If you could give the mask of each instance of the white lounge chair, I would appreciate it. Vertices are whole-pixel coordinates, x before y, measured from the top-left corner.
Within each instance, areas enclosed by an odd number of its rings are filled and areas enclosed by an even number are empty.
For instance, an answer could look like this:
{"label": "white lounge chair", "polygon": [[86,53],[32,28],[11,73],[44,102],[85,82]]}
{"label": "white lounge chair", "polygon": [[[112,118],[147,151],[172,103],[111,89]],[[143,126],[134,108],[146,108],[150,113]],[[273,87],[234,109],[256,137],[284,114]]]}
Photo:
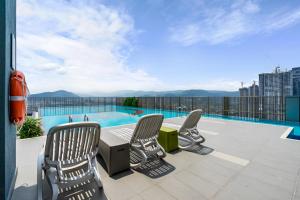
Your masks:
{"label": "white lounge chair", "polygon": [[136,153],[141,159],[136,163],[131,160],[130,163],[131,167],[136,168],[141,166],[145,163],[151,158],[155,157],[158,158],[162,158],[166,156],[165,150],[163,148],[157,141],[158,136],[163,120],[163,115],[154,114],[150,115],[146,115],[141,118],[138,122],[134,130],[128,128],[127,131],[123,132],[121,137],[126,140],[130,142],[130,151],[134,151],[131,153]]}
{"label": "white lounge chair", "polygon": [[[182,149],[188,149],[194,146],[195,145],[202,143],[205,141],[205,138],[201,135],[197,129],[197,125],[201,117],[202,111],[203,110],[199,109],[197,110],[191,111],[178,131],[179,132],[178,139],[179,137],[179,147]],[[182,142],[187,143],[184,145],[180,144]]]}
{"label": "white lounge chair", "polygon": [[68,187],[72,187],[78,184],[94,178],[99,188],[102,188],[102,185],[96,164],[96,155],[98,151],[100,136],[100,126],[98,123],[88,122],[83,122],[81,123],[71,123],[57,126],[50,129],[47,138],[45,148],[40,154],[38,160],[38,172],[37,176],[38,180],[38,200],[42,199],[42,178],[43,172],[45,178],[49,184],[52,191],[52,200],[57,199],[60,190]]}

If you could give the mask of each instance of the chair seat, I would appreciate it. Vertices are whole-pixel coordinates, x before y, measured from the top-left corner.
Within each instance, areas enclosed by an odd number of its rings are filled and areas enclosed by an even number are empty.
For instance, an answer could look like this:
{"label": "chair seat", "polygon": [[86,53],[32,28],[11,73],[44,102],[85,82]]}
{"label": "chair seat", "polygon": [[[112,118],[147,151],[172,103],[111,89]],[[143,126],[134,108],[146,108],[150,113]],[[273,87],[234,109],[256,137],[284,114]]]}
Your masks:
{"label": "chair seat", "polygon": [[150,157],[151,156],[155,155],[159,152],[161,151],[161,147],[159,146],[155,143],[154,143],[150,146],[148,146],[144,148],[145,150],[145,154]]}
{"label": "chair seat", "polygon": [[[83,182],[91,179],[95,177],[94,176],[93,171],[88,168],[88,164],[84,164],[75,168],[68,169],[64,169],[63,172],[64,176],[64,180],[59,180],[57,169],[54,167],[50,167],[50,168],[45,170],[46,175],[48,176],[51,181],[52,182],[56,182],[59,186],[61,188],[71,187],[79,183],[83,183]],[[83,175],[79,178],[81,179],[76,179],[76,177]]]}

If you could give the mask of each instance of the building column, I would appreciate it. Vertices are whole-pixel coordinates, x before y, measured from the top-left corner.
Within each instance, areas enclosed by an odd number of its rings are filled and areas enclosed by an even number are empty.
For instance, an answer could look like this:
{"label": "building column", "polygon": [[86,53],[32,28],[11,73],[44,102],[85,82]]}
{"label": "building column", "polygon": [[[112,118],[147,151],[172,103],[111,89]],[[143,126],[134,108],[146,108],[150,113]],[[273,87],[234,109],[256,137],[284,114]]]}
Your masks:
{"label": "building column", "polygon": [[16,175],[16,127],[9,122],[9,84],[8,84],[11,71],[12,61],[12,42],[11,35],[16,33],[16,0],[0,0],[0,199],[10,199],[13,191]]}

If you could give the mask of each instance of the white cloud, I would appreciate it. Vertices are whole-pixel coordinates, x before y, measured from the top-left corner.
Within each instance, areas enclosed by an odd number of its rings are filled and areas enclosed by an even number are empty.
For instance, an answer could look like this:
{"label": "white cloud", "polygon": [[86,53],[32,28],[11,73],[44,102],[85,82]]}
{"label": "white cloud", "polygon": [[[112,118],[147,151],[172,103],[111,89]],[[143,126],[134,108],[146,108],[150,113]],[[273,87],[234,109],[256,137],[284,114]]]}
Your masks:
{"label": "white cloud", "polygon": [[291,12],[281,12],[277,13],[271,17],[270,23],[266,27],[266,31],[271,31],[281,29],[290,26],[294,25],[300,22],[300,8],[298,9],[296,9]]}
{"label": "white cloud", "polygon": [[257,1],[249,0],[238,0],[229,5],[220,4],[218,8],[217,3],[208,5],[203,3],[199,9],[198,15],[191,11],[192,14],[171,27],[170,30],[171,36],[171,40],[179,43],[184,46],[189,46],[198,43],[218,44],[230,41],[234,39],[242,37],[246,35],[270,32],[281,29],[300,22],[300,9],[295,8],[278,12],[272,12],[270,11],[266,13],[261,8]]}
{"label": "white cloud", "polygon": [[243,11],[246,13],[256,13],[260,11],[260,9],[259,5],[251,1],[247,1],[243,7]]}
{"label": "white cloud", "polygon": [[109,91],[123,89],[154,89],[161,85],[160,81],[140,69],[132,70],[126,63],[126,56],[120,52],[130,51],[132,47],[130,41],[131,37],[135,33],[134,22],[130,16],[122,11],[107,7],[96,1],[87,1],[73,0],[69,1],[57,0],[58,1],[46,0],[41,1],[35,0],[17,0],[17,23],[18,67],[26,73],[29,86],[31,92],[35,92],[64,89],[80,93],[91,93],[101,91]]}

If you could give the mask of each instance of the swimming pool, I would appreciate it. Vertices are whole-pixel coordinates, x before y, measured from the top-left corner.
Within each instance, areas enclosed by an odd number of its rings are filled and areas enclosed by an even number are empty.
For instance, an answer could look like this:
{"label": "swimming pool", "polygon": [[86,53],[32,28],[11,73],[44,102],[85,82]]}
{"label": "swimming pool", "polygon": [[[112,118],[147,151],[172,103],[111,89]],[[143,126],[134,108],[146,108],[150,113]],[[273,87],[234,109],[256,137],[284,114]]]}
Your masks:
{"label": "swimming pool", "polygon": [[[89,121],[95,121],[101,124],[101,127],[109,127],[121,125],[137,123],[139,118],[147,114],[159,113],[164,115],[164,119],[183,116],[187,115],[187,112],[169,111],[171,110],[154,109],[140,108],[120,106],[110,105],[104,106],[92,106],[52,107],[45,107],[40,109],[39,111],[42,118],[42,122],[45,133],[47,133],[50,128],[57,125],[67,123],[69,122],[69,116],[71,116],[74,122],[84,121],[84,115],[88,116]],[[288,138],[300,140],[300,124],[294,122],[276,121],[264,120],[249,118],[244,118],[228,116],[214,115],[204,115],[203,118],[217,118],[225,120],[229,120],[246,121],[250,122],[293,127],[293,131],[288,135]]]}
{"label": "swimming pool", "polygon": [[84,121],[84,116],[86,115],[90,121],[94,121],[100,123],[102,127],[109,127],[121,125],[137,123],[139,118],[147,114],[151,114],[158,113],[163,114],[165,119],[168,118],[183,116],[187,114],[186,112],[182,112],[172,111],[157,109],[151,109],[130,107],[120,106],[97,106],[93,107],[89,106],[90,107],[64,107],[58,108],[46,107],[39,110],[42,117],[42,122],[45,133],[47,133],[50,128],[57,125],[67,123],[69,122],[69,116],[71,116],[73,122],[77,122]]}

